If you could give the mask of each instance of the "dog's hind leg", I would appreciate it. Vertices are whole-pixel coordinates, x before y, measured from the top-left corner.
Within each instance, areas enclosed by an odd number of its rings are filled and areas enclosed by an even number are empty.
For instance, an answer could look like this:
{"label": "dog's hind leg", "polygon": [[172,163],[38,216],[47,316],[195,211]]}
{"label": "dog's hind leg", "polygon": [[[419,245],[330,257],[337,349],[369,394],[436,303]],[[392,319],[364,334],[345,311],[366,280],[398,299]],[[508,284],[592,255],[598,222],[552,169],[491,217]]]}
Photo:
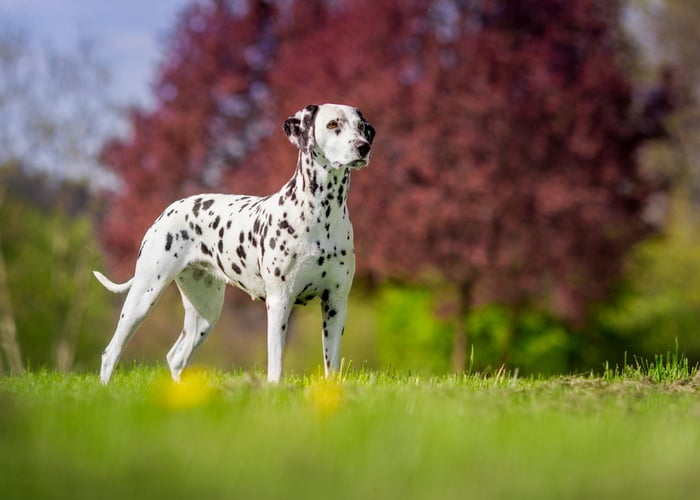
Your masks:
{"label": "dog's hind leg", "polygon": [[181,372],[187,365],[194,351],[206,338],[218,319],[223,303],[225,288],[225,284],[199,268],[186,268],[178,277],[176,282],[180,291],[185,312],[184,325],[181,334],[167,355],[167,360],[173,380],[179,381]]}
{"label": "dog's hind leg", "polygon": [[159,280],[153,281],[135,278],[125,300],[114,335],[102,355],[102,362],[100,375],[102,383],[106,384],[110,379],[115,366],[119,359],[125,347],[137,329],[144,320],[151,309],[156,304],[170,280]]}

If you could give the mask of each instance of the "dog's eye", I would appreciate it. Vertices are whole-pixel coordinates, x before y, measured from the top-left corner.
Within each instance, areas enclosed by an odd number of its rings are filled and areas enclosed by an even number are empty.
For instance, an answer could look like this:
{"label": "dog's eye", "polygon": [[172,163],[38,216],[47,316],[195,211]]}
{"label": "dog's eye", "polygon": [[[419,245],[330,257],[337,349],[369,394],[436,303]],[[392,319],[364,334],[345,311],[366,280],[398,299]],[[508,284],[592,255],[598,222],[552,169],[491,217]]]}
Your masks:
{"label": "dog's eye", "polygon": [[327,123],[327,129],[334,129],[338,128],[339,125],[337,121],[334,120]]}
{"label": "dog's eye", "polygon": [[360,132],[364,132],[366,127],[364,122],[359,122],[358,127],[358,129]]}

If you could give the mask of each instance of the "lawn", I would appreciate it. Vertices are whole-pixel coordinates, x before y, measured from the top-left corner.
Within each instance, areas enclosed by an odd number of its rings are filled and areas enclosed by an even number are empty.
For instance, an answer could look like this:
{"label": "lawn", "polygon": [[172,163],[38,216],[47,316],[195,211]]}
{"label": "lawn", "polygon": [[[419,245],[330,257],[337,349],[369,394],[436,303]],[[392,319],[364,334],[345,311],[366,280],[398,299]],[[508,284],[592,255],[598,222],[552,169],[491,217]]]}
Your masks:
{"label": "lawn", "polygon": [[490,498],[686,498],[700,491],[700,380],[695,369],[675,372],[650,365],[633,369],[609,370],[602,377],[578,376],[527,380],[506,374],[425,377],[394,373],[351,370],[332,383],[315,376],[287,378],[278,388],[266,384],[262,374],[230,373],[190,370],[181,385],[169,383],[165,369],[140,367],[118,371],[110,386],[101,387],[96,374],[30,373],[22,376],[0,378],[0,499],[224,498],[441,499]]}

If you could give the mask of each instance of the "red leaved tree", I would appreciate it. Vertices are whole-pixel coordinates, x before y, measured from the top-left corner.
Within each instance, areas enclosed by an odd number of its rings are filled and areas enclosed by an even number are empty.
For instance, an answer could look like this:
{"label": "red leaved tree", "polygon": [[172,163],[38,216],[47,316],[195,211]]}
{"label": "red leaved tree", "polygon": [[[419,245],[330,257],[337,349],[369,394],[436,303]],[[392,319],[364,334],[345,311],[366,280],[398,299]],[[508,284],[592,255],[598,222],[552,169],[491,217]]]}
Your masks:
{"label": "red leaved tree", "polygon": [[[298,5],[297,26],[289,29],[290,43],[281,43],[278,62],[272,78],[279,95],[302,101],[342,99],[360,104],[379,130],[371,169],[354,177],[350,211],[357,227],[359,267],[379,279],[422,280],[429,271],[436,271],[459,292],[453,366],[464,368],[467,339],[463,320],[475,302],[499,301],[516,307],[538,306],[571,320],[581,320],[587,304],[604,297],[619,272],[626,251],[650,231],[641,216],[648,196],[662,187],[639,174],[634,154],[643,142],[664,132],[659,122],[668,111],[669,88],[661,85],[662,100],[634,105],[633,92],[620,64],[619,5],[596,0],[492,1],[476,6],[471,2],[417,1],[409,5],[377,0],[348,2],[333,10]],[[655,127],[645,123],[654,115]],[[300,60],[297,54],[314,54]]]}
{"label": "red leaved tree", "polygon": [[[159,105],[153,113],[135,113],[133,138],[110,145],[104,157],[126,179],[127,191],[115,200],[106,225],[105,242],[120,256],[134,254],[142,231],[168,201],[201,188],[257,193],[273,191],[291,173],[295,155],[276,127],[287,116],[308,103],[341,102],[358,105],[378,130],[371,167],[353,176],[350,213],[355,224],[359,271],[378,279],[418,280],[436,272],[459,293],[458,326],[474,303],[488,301],[545,307],[568,319],[581,319],[589,302],[603,297],[619,270],[624,253],[649,230],[640,217],[648,195],[661,188],[639,175],[634,156],[640,145],[662,129],[648,125],[632,99],[633,91],[620,66],[619,5],[605,0],[494,0],[479,3],[442,0],[419,0],[405,4],[388,0],[314,1],[280,3],[250,2],[243,12],[234,9],[241,4],[216,0],[196,4],[183,13],[157,85]],[[455,337],[455,368],[463,368],[467,337],[461,325]]]}
{"label": "red leaved tree", "polygon": [[272,65],[276,47],[273,31],[278,13],[265,1],[235,3],[222,0],[196,2],[182,12],[172,36],[154,88],[158,104],[153,111],[132,110],[129,138],[113,140],[103,150],[103,159],[124,181],[125,189],[111,200],[110,207],[102,226],[102,238],[118,274],[126,276],[132,272],[136,250],[145,231],[165,206],[180,197],[202,191],[223,192],[234,183],[237,192],[261,193],[271,188],[271,173],[262,165],[244,161],[265,137],[280,129],[269,118],[275,111],[265,77]]}

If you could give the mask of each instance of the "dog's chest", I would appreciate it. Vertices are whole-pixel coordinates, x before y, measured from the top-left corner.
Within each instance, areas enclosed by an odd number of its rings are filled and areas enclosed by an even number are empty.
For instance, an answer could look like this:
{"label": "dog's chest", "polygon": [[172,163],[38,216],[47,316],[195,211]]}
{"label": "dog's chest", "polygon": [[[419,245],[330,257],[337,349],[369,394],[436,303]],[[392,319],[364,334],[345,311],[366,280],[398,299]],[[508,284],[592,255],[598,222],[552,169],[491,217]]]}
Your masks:
{"label": "dog's chest", "polygon": [[306,210],[286,203],[280,206],[281,210],[275,211],[267,218],[271,223],[267,230],[267,237],[261,239],[262,244],[259,249],[261,274],[271,278],[270,282],[274,284],[277,280],[293,293],[300,293],[304,290],[312,291],[323,286],[328,282],[351,279],[354,272],[353,234],[351,225],[346,213],[336,214],[335,218],[328,218],[316,211]]}

